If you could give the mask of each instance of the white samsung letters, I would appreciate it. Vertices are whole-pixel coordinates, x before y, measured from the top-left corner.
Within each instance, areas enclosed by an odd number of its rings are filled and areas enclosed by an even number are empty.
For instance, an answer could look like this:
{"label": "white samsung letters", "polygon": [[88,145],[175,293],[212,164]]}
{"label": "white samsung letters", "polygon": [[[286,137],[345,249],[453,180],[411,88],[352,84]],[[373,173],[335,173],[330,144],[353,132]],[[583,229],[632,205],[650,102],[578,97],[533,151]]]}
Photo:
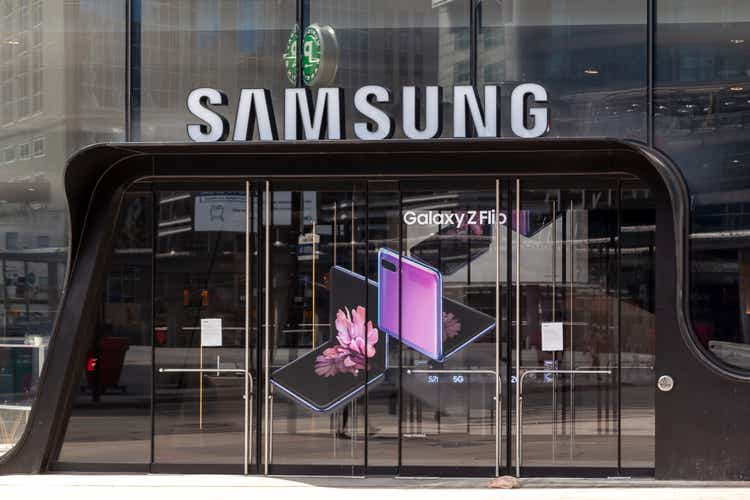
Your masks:
{"label": "white samsung letters", "polygon": [[[453,105],[443,102],[443,89],[438,86],[416,87],[407,85],[401,89],[401,125],[404,135],[411,139],[428,139],[440,137],[442,132],[442,119],[445,108],[453,108],[453,137],[498,137],[501,116],[500,101],[500,86],[486,84],[479,93],[473,86],[461,86],[452,88]],[[314,90],[309,88],[285,88],[283,139],[290,140],[344,139],[346,130],[344,119],[345,96],[342,88],[325,87]],[[352,103],[357,117],[353,127],[355,137],[362,140],[383,140],[392,137],[396,130],[396,123],[384,108],[394,103],[390,89],[376,85],[367,85],[355,90]],[[187,133],[190,139],[197,142],[225,141],[229,136],[229,123],[223,113],[229,102],[228,96],[217,88],[196,88],[187,97],[187,109],[203,123],[187,124]],[[513,88],[510,97],[510,128],[515,136],[523,138],[541,137],[549,131],[548,93],[540,84],[524,83]],[[266,89],[242,89],[239,97],[233,135],[234,140],[252,140],[254,135],[261,141],[278,140],[279,134],[276,126],[271,93]]]}

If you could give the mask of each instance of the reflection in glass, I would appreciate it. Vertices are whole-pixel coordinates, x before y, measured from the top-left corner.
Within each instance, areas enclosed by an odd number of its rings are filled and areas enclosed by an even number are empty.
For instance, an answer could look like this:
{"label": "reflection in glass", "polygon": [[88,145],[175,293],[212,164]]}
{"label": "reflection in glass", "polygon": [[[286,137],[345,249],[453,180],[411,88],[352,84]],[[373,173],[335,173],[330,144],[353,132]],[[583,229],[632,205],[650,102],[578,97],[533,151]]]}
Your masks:
{"label": "reflection in glass", "polygon": [[[470,83],[469,60],[469,1],[432,2],[419,0],[368,2],[353,0],[309,0],[310,23],[331,26],[335,31],[338,42],[337,71],[334,80],[320,84],[344,88],[347,96],[352,96],[356,89],[365,85],[380,85],[392,91],[390,103],[379,105],[392,116],[401,116],[402,100],[401,89],[405,84],[420,87],[439,85],[445,87]],[[443,94],[443,136],[452,135],[451,104],[453,97],[449,91]],[[350,106],[346,106],[347,137],[355,137],[352,125],[363,117]],[[404,137],[400,122],[395,130],[395,137]]]}
{"label": "reflection in glass", "polygon": [[623,467],[655,467],[655,409],[654,405],[655,391],[655,345],[656,339],[655,306],[656,268],[655,255],[655,205],[652,193],[647,187],[637,182],[623,182],[621,190],[620,235],[621,239],[620,260],[620,275],[621,303],[620,308],[621,344],[621,458]]}
{"label": "reflection in glass", "polygon": [[750,267],[746,239],[750,225],[747,209],[750,198],[750,179],[746,173],[750,160],[750,40],[750,3],[734,0],[719,0],[710,5],[686,0],[658,1],[656,39],[655,137],[657,146],[671,157],[680,168],[691,190],[690,284],[692,324],[697,343],[720,362],[743,371],[750,370]]}
{"label": "reflection in glass", "polygon": [[121,218],[116,226],[115,243],[94,341],[85,359],[84,374],[68,425],[59,461],[76,463],[150,463],[151,428],[150,409],[151,402],[152,310],[152,233],[153,207],[149,184],[144,183],[131,190],[125,197]]}
{"label": "reflection in glass", "polygon": [[[580,184],[572,189],[538,186],[530,179],[521,192],[522,220],[528,224],[520,233],[521,291],[521,368],[527,372],[522,378],[522,466],[624,467],[653,467],[654,448],[653,367],[654,356],[653,329],[653,249],[654,211],[646,202],[650,197],[648,190],[634,183],[621,190],[616,182]],[[555,324],[560,326],[562,350],[551,337]],[[577,373],[550,373],[557,370],[572,371]]]}
{"label": "reflection in glass", "polygon": [[0,155],[2,191],[0,195],[0,261],[2,268],[2,282],[0,316],[0,456],[13,447],[23,432],[36,391],[64,281],[67,259],[68,231],[62,175],[67,158],[81,147],[92,143],[124,139],[125,101],[125,4],[120,0],[50,2],[39,0],[1,2],[0,13]]}
{"label": "reflection in glass", "polygon": [[[368,388],[367,396],[368,446],[367,454],[368,470],[381,471],[386,474],[394,474],[398,473],[399,457],[401,400],[399,394],[401,375],[397,368],[400,354],[399,343],[388,339],[388,355],[389,367],[385,372],[383,381],[377,385]],[[398,251],[401,247],[401,198],[398,182],[369,182],[366,202],[368,221],[366,228],[368,269],[368,279],[378,282],[379,277],[379,268],[378,257],[379,249],[384,247]],[[388,335],[381,329],[382,336]]]}
{"label": "reflection in glass", "polygon": [[[497,270],[499,244],[501,264],[505,265],[507,225],[495,223],[497,202],[494,179],[475,181],[471,190],[432,186],[428,183],[402,183],[403,242],[400,277],[402,361],[402,470],[418,473],[421,467],[436,467],[448,473],[456,467],[483,468],[487,474],[494,474],[496,446],[496,362],[497,348],[495,337],[496,277],[505,285],[505,269]],[[412,262],[427,264],[441,279],[439,296],[442,313],[435,333],[442,343],[441,356],[437,359],[408,340],[416,326],[411,319],[421,312],[407,305],[417,299],[424,311],[424,292],[419,288],[423,271],[408,271]]]}
{"label": "reflection in glass", "polygon": [[[141,27],[140,104],[141,139],[154,141],[167,140],[186,141],[185,123],[194,123],[195,117],[188,112],[185,103],[190,90],[203,87],[220,88],[228,97],[230,105],[217,109],[233,126],[241,88],[268,88],[274,103],[283,103],[284,96],[283,89],[289,86],[282,56],[286,49],[287,41],[296,24],[296,2],[292,0],[265,1],[261,0],[141,0]],[[278,108],[276,118],[279,129],[283,131],[284,119],[283,108]]]}
{"label": "reflection in glass", "polygon": [[[592,8],[590,3],[581,1],[559,2],[525,1],[481,2],[481,8],[477,57],[477,83],[481,85],[514,82],[539,82],[550,93],[551,135],[559,137],[621,137],[646,140],[646,83],[647,79],[646,42],[646,0],[614,3],[608,3],[606,9]],[[511,136],[510,121],[505,120],[502,132],[503,136]]]}
{"label": "reflection in glass", "polygon": [[[154,463],[159,464],[243,464],[244,445],[245,301],[252,298],[245,296],[246,218],[251,215],[246,212],[245,182],[240,182],[213,189],[204,183],[197,189],[172,191],[168,188],[156,190],[156,219],[154,314],[154,382],[155,386],[154,431]],[[253,349],[257,336],[253,330],[250,337]],[[257,231],[256,225],[251,222],[251,231]],[[252,301],[251,318],[255,314]],[[251,373],[258,374],[251,365]]]}
{"label": "reflection in glass", "polygon": [[364,464],[365,380],[376,384],[382,376],[385,343],[374,324],[377,319],[373,285],[368,294],[365,279],[364,229],[367,225],[364,188],[358,184],[295,182],[291,190],[279,183],[272,183],[270,221],[270,323],[271,327],[270,368],[273,394],[270,472],[283,473],[297,466],[312,472],[353,474],[361,472]]}

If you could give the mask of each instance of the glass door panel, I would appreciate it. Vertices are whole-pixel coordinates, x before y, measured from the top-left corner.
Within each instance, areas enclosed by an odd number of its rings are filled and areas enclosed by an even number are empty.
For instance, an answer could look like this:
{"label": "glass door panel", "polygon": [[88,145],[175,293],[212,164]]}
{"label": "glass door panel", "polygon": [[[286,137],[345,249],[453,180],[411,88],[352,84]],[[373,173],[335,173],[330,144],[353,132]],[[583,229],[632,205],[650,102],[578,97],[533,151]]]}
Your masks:
{"label": "glass door panel", "polygon": [[[254,206],[253,196],[248,200],[249,184],[239,181],[218,185],[208,183],[168,185],[155,184],[155,209],[154,378],[155,391],[154,426],[154,464],[221,464],[221,471],[243,471],[244,453],[252,463],[251,439],[253,418],[246,411],[245,391],[253,392],[252,381],[257,378],[257,370],[250,366],[251,376],[246,383],[246,358],[253,359],[248,349],[256,346],[257,331],[253,330],[246,335],[246,322],[256,317],[252,289],[246,279],[254,270],[246,267],[251,260],[246,252],[255,253],[255,223],[249,217],[247,206]],[[247,233],[248,224],[252,234]]]}
{"label": "glass door panel", "polygon": [[[388,340],[386,347],[388,363],[382,380],[378,384],[367,387],[367,474],[382,474],[395,475],[399,473],[400,415],[400,388],[401,374],[399,368],[399,344],[388,337],[379,324],[379,334]],[[378,283],[379,276],[379,249],[384,248],[394,249],[398,252],[401,248],[401,194],[398,180],[370,181],[367,185],[367,272],[369,280]]]}
{"label": "glass door panel", "polygon": [[[269,353],[272,391],[269,471],[275,473],[492,475],[517,464],[517,448],[525,469],[588,472],[647,466],[654,450],[649,424],[648,372],[635,378],[622,372],[650,363],[648,342],[623,354],[621,335],[623,317],[646,325],[652,321],[651,280],[634,295],[633,263],[622,256],[623,243],[629,255],[639,250],[643,238],[634,232],[651,231],[653,210],[631,203],[629,216],[620,210],[621,178],[581,179],[575,177],[547,183],[531,178],[521,180],[523,189],[515,189],[515,179],[475,181],[463,188],[460,182],[389,180],[330,185],[298,181],[290,185],[274,183],[269,208]],[[362,306],[361,328],[378,332],[371,343],[365,333],[362,364],[336,366],[333,351],[352,348],[341,337],[356,306]],[[621,408],[627,408],[629,434],[623,442]],[[653,267],[647,250],[640,258],[642,273]],[[515,389],[521,389],[521,412],[514,402]],[[505,407],[495,397],[505,389],[508,403]],[[520,333],[519,349],[515,349],[516,327]],[[620,387],[622,377],[631,387]]]}
{"label": "glass door panel", "polygon": [[617,365],[619,350],[617,182],[586,181],[568,188],[521,179],[520,210],[517,218],[519,245],[513,247],[518,251],[520,274],[520,404],[520,455],[522,467],[617,467],[619,426]]}
{"label": "glass door panel", "polygon": [[621,242],[620,271],[621,307],[621,466],[625,468],[655,468],[655,415],[654,400],[656,383],[654,374],[656,329],[655,316],[655,283],[656,279],[655,250],[656,221],[655,202],[651,190],[645,185],[635,180],[621,183],[620,204],[620,232]]}
{"label": "glass door panel", "polygon": [[[496,337],[497,305],[503,304],[507,255],[507,214],[500,211],[500,184],[494,179],[480,179],[463,188],[455,180],[426,182],[401,182],[402,248],[380,249],[380,299],[391,297],[395,308],[381,303],[381,326],[399,346],[401,366],[401,474],[494,474],[499,447],[501,406],[498,402],[499,378],[506,363],[499,357],[504,350]],[[394,313],[394,320],[388,325],[384,312]]]}
{"label": "glass door panel", "polygon": [[288,184],[273,181],[270,185],[269,236],[269,277],[268,302],[270,391],[269,473],[363,474],[365,438],[365,380],[375,385],[383,377],[385,340],[377,335],[376,284],[366,284],[366,187],[357,183],[318,183],[307,180],[298,180]]}

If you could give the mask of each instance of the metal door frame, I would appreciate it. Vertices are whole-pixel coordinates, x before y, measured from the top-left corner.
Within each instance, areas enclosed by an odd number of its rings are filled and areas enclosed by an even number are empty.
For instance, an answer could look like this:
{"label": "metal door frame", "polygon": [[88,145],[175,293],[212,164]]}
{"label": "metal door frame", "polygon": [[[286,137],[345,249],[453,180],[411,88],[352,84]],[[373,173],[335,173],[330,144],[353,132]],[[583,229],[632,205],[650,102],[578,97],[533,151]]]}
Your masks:
{"label": "metal door frame", "polygon": [[[238,373],[244,375],[243,386],[243,453],[242,466],[243,474],[247,475],[252,464],[252,447],[253,441],[252,434],[255,381],[250,369],[250,348],[251,288],[250,284],[251,274],[250,264],[251,260],[250,243],[252,231],[252,217],[251,202],[253,193],[251,180],[245,179],[245,248],[244,252],[245,304],[243,313],[244,319],[244,369],[204,368],[156,368],[153,344],[152,348],[152,367],[151,412],[150,467],[156,466],[169,468],[174,464],[160,464],[154,462],[154,413],[156,393],[153,375],[157,372],[162,373],[199,373],[201,377],[206,373]],[[152,204],[152,224],[155,236],[158,223],[156,219],[157,211],[153,186],[150,189]],[[154,299],[156,268],[156,261],[152,258],[152,303]],[[152,255],[156,255],[157,240],[153,237],[152,246]],[[185,191],[196,192],[195,187]],[[181,180],[176,180],[178,186]],[[215,464],[219,467],[223,464]],[[200,329],[193,327],[189,329]]]}

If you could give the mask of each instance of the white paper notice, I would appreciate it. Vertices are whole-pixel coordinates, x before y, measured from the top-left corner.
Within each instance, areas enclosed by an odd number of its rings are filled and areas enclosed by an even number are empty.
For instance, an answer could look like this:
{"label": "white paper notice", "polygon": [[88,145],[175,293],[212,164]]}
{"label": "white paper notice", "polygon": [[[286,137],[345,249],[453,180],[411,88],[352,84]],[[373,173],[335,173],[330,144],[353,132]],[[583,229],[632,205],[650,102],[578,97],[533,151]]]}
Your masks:
{"label": "white paper notice", "polygon": [[229,192],[221,193],[203,194],[195,197],[194,228],[196,232],[203,231],[244,232],[246,228],[246,199],[244,194]]}
{"label": "white paper notice", "polygon": [[548,322],[541,324],[542,351],[563,351],[563,322]]}
{"label": "white paper notice", "polygon": [[201,320],[201,347],[218,347],[222,345],[222,318],[205,318]]}

